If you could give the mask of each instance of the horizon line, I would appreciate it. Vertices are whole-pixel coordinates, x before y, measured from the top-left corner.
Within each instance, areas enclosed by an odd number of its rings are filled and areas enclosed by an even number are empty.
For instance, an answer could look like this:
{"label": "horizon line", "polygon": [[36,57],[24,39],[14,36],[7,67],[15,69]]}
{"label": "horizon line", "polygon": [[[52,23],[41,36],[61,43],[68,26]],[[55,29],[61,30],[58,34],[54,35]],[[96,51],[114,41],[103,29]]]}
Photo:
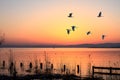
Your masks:
{"label": "horizon line", "polygon": [[41,44],[35,45],[0,45],[0,48],[11,48],[9,47],[18,48],[120,48],[120,43],[103,43],[91,44],[88,43],[84,44],[75,44],[65,45],[61,45],[57,44],[59,45],[55,44],[45,44],[39,45]]}

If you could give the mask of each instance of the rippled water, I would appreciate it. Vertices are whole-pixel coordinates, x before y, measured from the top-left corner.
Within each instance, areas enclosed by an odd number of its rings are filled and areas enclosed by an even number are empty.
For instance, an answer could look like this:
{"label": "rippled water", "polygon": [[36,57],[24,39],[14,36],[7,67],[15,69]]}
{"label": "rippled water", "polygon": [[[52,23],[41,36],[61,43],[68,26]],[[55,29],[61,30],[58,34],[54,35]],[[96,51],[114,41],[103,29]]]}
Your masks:
{"label": "rippled water", "polygon": [[[43,71],[46,67],[46,63],[51,64],[53,64],[54,71],[52,72],[56,73],[60,73],[61,68],[63,68],[63,65],[66,65],[66,68],[70,74],[71,73],[77,74],[76,71],[77,71],[76,68],[78,64],[80,66],[81,74],[82,75],[88,75],[90,67],[91,64],[91,66],[95,65],[94,66],[115,67],[120,67],[120,48],[1,48],[0,51],[0,67],[4,66],[3,65],[3,61],[5,61],[5,68],[8,68],[10,63],[10,58],[12,58],[12,61],[15,63],[18,74],[28,74],[25,70],[26,70],[30,67],[29,66],[30,61],[33,65],[33,67],[38,66],[38,70],[40,67],[40,63],[43,63]],[[7,69],[5,70],[0,69],[0,74],[9,74],[8,70]],[[22,69],[21,71],[20,64],[22,62],[24,64],[24,72]]]}

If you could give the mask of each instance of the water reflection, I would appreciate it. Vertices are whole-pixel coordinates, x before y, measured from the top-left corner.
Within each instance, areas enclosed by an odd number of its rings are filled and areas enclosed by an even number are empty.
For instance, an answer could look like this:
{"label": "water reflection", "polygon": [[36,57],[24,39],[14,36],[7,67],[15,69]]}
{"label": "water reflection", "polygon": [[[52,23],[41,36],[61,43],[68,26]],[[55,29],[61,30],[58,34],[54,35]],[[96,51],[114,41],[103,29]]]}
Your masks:
{"label": "water reflection", "polygon": [[[113,49],[109,48],[105,49],[101,48],[94,49],[96,48],[53,48],[55,49],[51,48],[15,48],[11,49],[5,48],[6,49],[1,49],[0,54],[0,74],[5,74],[9,75],[16,72],[17,70],[17,74],[20,75],[30,74],[37,73],[51,73],[72,74],[80,75],[84,76],[86,75],[90,76],[91,74],[91,66],[95,66],[118,67],[120,66],[120,49]],[[10,69],[12,71],[9,71]],[[9,70],[7,70],[8,68]]]}

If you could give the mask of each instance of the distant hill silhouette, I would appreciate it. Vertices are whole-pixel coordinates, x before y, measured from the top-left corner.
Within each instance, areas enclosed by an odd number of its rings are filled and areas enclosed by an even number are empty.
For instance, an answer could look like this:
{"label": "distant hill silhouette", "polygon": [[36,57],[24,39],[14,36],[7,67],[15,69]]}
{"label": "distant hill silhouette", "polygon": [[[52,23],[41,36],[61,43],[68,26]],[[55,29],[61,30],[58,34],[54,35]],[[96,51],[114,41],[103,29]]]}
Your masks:
{"label": "distant hill silhouette", "polygon": [[9,47],[20,48],[24,47],[25,48],[33,48],[37,47],[44,48],[68,48],[66,47],[71,48],[120,48],[120,43],[102,43],[98,44],[84,44],[70,45],[53,45],[47,44],[49,45],[42,45],[44,44],[40,45],[41,44],[37,45],[1,45],[0,47],[2,48],[5,47],[3,48]]}
{"label": "distant hill silhouette", "polygon": [[75,45],[71,45],[71,47],[79,47],[92,48],[120,48],[120,43],[102,43],[100,44],[81,44]]}

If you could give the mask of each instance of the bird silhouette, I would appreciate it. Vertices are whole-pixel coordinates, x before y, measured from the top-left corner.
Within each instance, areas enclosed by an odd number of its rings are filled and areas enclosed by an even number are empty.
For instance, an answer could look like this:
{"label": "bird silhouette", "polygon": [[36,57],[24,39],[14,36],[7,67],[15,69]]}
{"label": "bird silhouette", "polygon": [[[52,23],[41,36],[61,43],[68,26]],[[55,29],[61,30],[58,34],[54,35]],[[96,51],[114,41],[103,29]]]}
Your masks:
{"label": "bird silhouette", "polygon": [[91,31],[89,31],[88,30],[87,35],[91,34]]}
{"label": "bird silhouette", "polygon": [[102,17],[102,12],[100,11],[97,17]]}
{"label": "bird silhouette", "polygon": [[68,36],[69,35],[71,30],[70,29],[66,29],[67,31]]}
{"label": "bird silhouette", "polygon": [[69,13],[68,17],[70,18],[74,16],[71,15],[74,13]]}
{"label": "bird silhouette", "polygon": [[76,31],[74,30],[78,27],[74,26],[70,26],[72,27],[72,31]]}
{"label": "bird silhouette", "polygon": [[103,41],[106,36],[104,35],[102,35],[102,39]]}

